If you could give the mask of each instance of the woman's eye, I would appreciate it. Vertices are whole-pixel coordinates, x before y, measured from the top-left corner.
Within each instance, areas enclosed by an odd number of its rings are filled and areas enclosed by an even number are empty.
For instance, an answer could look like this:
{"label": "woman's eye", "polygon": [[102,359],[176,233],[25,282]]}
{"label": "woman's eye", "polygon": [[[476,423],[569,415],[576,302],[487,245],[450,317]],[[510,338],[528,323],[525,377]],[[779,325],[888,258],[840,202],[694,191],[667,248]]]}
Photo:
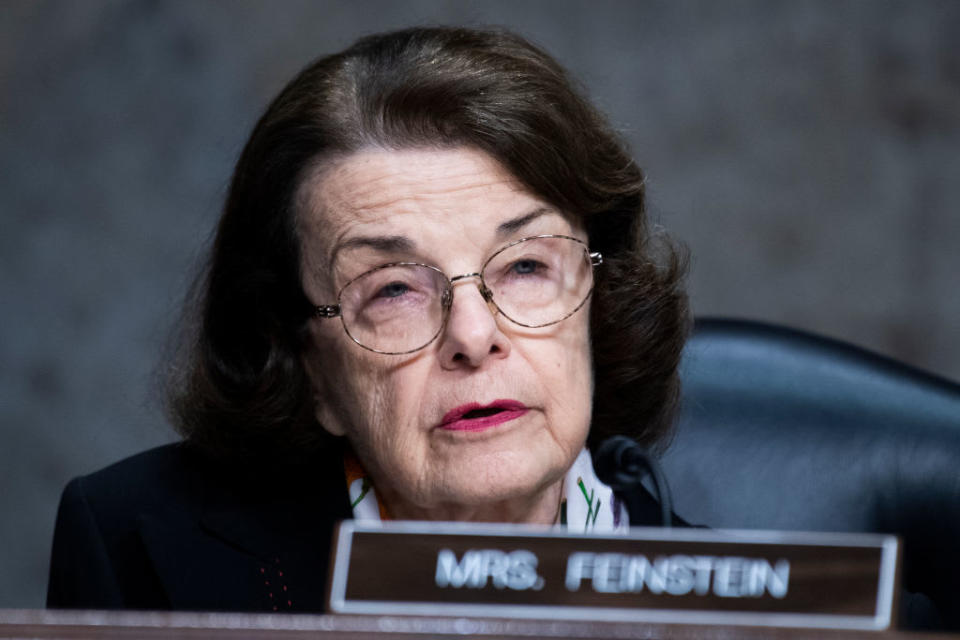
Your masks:
{"label": "woman's eye", "polygon": [[394,298],[399,297],[407,293],[410,289],[408,285],[402,282],[393,282],[382,287],[377,293],[375,297],[380,298]]}
{"label": "woman's eye", "polygon": [[541,262],[529,259],[516,261],[511,266],[512,272],[519,275],[528,275],[536,273],[538,271],[542,270],[543,266]]}

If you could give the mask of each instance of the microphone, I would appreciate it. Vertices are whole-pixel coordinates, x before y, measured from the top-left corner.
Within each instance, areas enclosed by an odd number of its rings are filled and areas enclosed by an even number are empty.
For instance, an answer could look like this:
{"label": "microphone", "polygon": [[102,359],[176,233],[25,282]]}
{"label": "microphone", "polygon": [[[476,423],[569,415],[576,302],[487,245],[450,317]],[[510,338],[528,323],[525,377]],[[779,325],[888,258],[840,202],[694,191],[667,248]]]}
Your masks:
{"label": "microphone", "polygon": [[616,491],[625,491],[635,488],[647,475],[651,477],[661,509],[661,522],[663,527],[670,528],[672,524],[672,501],[666,478],[658,462],[646,449],[630,438],[623,436],[614,436],[602,442],[597,448],[593,458],[595,471],[599,480]]}

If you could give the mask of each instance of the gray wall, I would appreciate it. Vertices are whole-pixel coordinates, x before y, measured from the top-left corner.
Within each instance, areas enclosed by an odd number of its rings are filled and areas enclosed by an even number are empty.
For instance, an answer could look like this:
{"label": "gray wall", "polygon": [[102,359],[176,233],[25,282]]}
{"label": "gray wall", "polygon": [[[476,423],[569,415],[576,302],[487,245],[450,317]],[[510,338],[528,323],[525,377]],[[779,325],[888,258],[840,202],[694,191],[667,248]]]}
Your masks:
{"label": "gray wall", "polygon": [[693,255],[691,290],[695,312],[765,319],[843,338],[954,378],[960,378],[958,251],[960,224],[960,2],[851,2],[488,2],[7,2],[0,5],[0,289],[3,319],[0,331],[0,607],[41,607],[57,496],[68,478],[173,437],[158,408],[151,375],[192,269],[214,223],[234,159],[261,108],[293,73],[315,55],[339,49],[360,34],[418,23],[500,24],[516,28],[550,49],[583,80],[589,92],[627,137],[650,178],[652,211],[662,224],[688,243]]}

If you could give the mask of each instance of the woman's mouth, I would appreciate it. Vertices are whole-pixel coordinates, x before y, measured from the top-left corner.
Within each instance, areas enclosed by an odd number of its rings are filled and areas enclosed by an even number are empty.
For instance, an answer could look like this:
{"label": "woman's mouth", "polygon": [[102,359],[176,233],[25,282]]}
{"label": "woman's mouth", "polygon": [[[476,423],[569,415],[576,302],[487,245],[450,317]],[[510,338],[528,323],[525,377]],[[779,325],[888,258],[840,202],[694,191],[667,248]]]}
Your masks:
{"label": "woman's mouth", "polygon": [[522,416],[529,410],[527,406],[520,402],[513,400],[496,400],[486,405],[475,403],[466,404],[455,408],[445,414],[439,426],[443,429],[453,431],[478,431],[487,429]]}

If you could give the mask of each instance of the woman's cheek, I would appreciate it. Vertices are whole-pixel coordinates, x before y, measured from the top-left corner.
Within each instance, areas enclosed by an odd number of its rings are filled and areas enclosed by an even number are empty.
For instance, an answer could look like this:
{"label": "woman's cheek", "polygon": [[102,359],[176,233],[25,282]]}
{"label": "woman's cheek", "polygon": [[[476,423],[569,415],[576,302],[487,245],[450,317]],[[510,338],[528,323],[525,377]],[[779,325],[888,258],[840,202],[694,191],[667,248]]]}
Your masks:
{"label": "woman's cheek", "polygon": [[389,371],[380,370],[364,376],[358,381],[359,393],[356,400],[367,405],[358,427],[369,431],[366,438],[373,446],[375,455],[394,454],[407,455],[413,438],[420,431],[418,410],[421,404],[418,385],[412,383],[409,370]]}

